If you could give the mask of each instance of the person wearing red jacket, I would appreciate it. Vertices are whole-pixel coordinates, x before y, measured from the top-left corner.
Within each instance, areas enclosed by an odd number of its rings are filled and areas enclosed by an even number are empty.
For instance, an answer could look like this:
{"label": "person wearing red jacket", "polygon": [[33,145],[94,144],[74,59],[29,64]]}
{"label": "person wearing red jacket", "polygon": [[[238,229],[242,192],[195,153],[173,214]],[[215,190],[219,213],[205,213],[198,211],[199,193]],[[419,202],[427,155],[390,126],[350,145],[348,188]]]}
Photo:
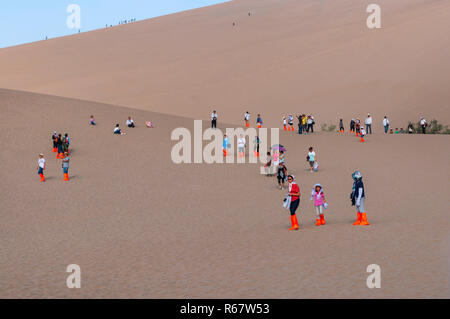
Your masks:
{"label": "person wearing red jacket", "polygon": [[298,209],[300,201],[300,191],[299,186],[295,183],[293,175],[288,175],[289,191],[289,195],[291,200],[289,208],[291,216],[291,221],[292,227],[288,229],[291,230],[298,230],[299,228],[298,221],[296,215],[296,210]]}

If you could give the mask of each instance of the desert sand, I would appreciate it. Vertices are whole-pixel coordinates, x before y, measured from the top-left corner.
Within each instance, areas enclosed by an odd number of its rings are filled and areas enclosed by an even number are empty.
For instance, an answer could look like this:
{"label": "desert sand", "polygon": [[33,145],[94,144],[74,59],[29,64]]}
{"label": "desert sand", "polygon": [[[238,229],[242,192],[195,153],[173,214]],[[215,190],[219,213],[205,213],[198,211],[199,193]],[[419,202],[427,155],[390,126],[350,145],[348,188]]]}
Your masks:
{"label": "desert sand", "polygon": [[[444,31],[450,27],[450,3],[445,1],[378,1],[383,9],[383,28],[375,31],[365,27],[367,1],[298,1],[250,0],[233,2],[73,36],[49,40],[0,50],[0,163],[1,206],[0,223],[0,298],[448,298],[450,265],[449,184],[450,149],[448,135],[382,135],[381,118],[387,112],[394,127],[406,126],[406,121],[422,114],[449,123],[450,42]],[[323,132],[303,136],[290,132],[280,132],[280,142],[288,148],[286,159],[289,172],[295,175],[303,196],[298,213],[301,230],[289,233],[289,213],[280,206],[286,191],[277,190],[275,179],[259,175],[259,164],[174,164],[170,158],[172,129],[179,127],[193,128],[193,119],[208,119],[212,107],[219,112],[219,129],[241,124],[244,111],[263,114],[266,126],[279,126],[281,116],[287,112],[313,113],[319,124],[359,115],[374,114],[374,134],[362,145],[354,136]],[[368,227],[354,227],[355,210],[348,198],[352,185],[351,174],[356,168],[363,172],[367,195]],[[50,135],[54,130],[71,135],[72,143],[70,182],[62,182],[61,163],[51,151]],[[314,211],[309,196],[313,184],[321,182],[330,205],[326,212],[327,226],[314,227]],[[366,288],[366,266],[376,263],[382,268],[382,289]],[[75,263],[82,268],[82,289],[66,288],[66,266]],[[316,148],[320,171],[311,175],[304,159],[308,146]],[[47,160],[46,183],[40,183],[36,171],[37,155],[43,151]],[[136,120],[137,129],[123,128],[127,135],[112,135],[115,122],[124,127],[128,114]],[[88,126],[90,115],[94,114],[99,126]],[[154,130],[143,127],[146,120],[155,122]]]}

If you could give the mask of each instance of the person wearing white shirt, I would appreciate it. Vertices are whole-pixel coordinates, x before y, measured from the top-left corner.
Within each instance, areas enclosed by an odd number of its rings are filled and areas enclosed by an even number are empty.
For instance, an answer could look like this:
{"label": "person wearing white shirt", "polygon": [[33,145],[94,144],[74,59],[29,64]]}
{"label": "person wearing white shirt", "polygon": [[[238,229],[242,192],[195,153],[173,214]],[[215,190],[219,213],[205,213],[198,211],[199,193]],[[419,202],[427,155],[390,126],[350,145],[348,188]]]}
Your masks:
{"label": "person wearing white shirt", "polygon": [[249,123],[250,117],[250,113],[247,111],[244,116],[245,126],[248,128],[250,126]]}
{"label": "person wearing white shirt", "polygon": [[372,134],[372,118],[370,114],[368,114],[367,119],[366,117],[365,122],[366,130],[368,134]]}
{"label": "person wearing white shirt", "polygon": [[130,117],[129,116],[126,122],[126,125],[131,128],[134,128],[135,127],[134,120]]}
{"label": "person wearing white shirt", "polygon": [[242,134],[241,133],[240,137],[237,142],[238,148],[238,150],[239,158],[244,157],[245,157],[245,149],[246,141]]}
{"label": "person wearing white shirt", "polygon": [[427,125],[427,120],[423,117],[421,117],[420,122],[420,124],[422,128],[422,133],[425,134],[426,134],[426,128],[428,124]]}
{"label": "person wearing white shirt", "polygon": [[218,116],[215,110],[214,110],[211,115],[211,128],[217,128],[217,120]]}
{"label": "person wearing white shirt", "polygon": [[38,168],[38,174],[41,178],[41,182],[45,182],[44,169],[45,171],[45,161],[44,156],[42,153],[40,154],[39,155],[37,170]]}
{"label": "person wearing white shirt", "polygon": [[389,127],[390,123],[386,115],[385,117],[384,115],[383,124],[385,132],[385,134],[387,134],[389,130]]}

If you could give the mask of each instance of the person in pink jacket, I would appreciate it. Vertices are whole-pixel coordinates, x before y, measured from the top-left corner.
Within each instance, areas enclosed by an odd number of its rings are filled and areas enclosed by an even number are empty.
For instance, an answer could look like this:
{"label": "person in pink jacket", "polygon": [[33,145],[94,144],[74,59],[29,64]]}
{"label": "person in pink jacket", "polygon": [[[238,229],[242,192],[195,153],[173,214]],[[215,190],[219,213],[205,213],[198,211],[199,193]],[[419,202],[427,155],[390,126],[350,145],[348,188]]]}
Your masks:
{"label": "person in pink jacket", "polygon": [[328,205],[325,198],[321,184],[315,184],[312,190],[311,195],[311,200],[314,200],[314,204],[316,215],[316,226],[318,226],[325,225],[324,212],[324,211]]}

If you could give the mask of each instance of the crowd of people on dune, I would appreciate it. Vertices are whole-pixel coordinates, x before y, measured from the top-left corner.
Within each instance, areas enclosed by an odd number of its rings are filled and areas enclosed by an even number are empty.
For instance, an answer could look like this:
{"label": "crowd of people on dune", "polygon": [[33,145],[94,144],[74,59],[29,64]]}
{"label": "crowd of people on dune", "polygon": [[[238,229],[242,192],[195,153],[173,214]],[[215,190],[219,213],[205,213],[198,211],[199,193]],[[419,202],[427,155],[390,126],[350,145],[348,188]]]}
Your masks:
{"label": "crowd of people on dune", "polygon": [[[287,188],[288,192],[283,202],[283,206],[290,211],[291,219],[291,230],[299,230],[299,225],[296,213],[300,203],[301,192],[299,187],[295,180],[294,175],[288,172],[285,154],[286,148],[279,144],[274,146],[267,152],[266,162],[263,168],[263,173],[267,176],[276,176],[277,184],[280,190]],[[352,205],[356,206],[357,212],[357,218],[353,225],[370,225],[365,210],[365,192],[361,172],[356,171],[352,174],[353,185],[350,197]],[[56,153],[56,158],[61,160],[61,164],[63,175],[63,181],[69,181],[69,157],[71,141],[67,132],[63,135],[54,131],[51,137],[52,143],[52,152]],[[318,183],[313,186],[311,193],[311,200],[313,201],[316,220],[316,226],[325,225],[325,211],[328,206],[322,185]],[[365,135],[373,133],[372,127],[373,121],[372,117],[369,113],[364,121],[364,126],[359,118],[352,118],[349,125],[349,134],[355,134],[363,143]],[[305,134],[314,133],[315,120],[313,115],[295,115],[298,121],[298,134]],[[308,170],[312,173],[317,172],[319,167],[315,150],[311,145],[306,152],[306,160],[308,164]],[[395,132],[391,129],[389,119],[385,115],[382,121],[385,134],[395,134],[412,133],[413,128],[410,124],[406,130],[396,128]],[[282,130],[295,132],[294,125],[294,115],[282,116]],[[37,170],[42,182],[45,182],[46,161],[42,152],[39,156]],[[247,142],[244,136],[240,135],[237,141],[237,156],[245,158]],[[223,140],[223,157],[229,156],[230,140],[225,133]],[[215,109],[211,114],[211,129],[217,129],[218,114]],[[253,149],[255,156],[259,157],[260,138],[256,136],[253,142]],[[136,127],[135,121],[129,115],[124,125],[131,129]],[[422,116],[419,123],[422,128],[422,133],[426,134],[427,120]],[[244,126],[250,128],[250,114],[247,110],[244,115]],[[125,135],[126,133],[121,130],[120,125],[116,124],[113,130],[114,135]],[[257,114],[256,121],[256,128],[263,128],[263,122],[261,114]],[[345,129],[343,119],[339,119],[339,133],[345,133]],[[92,114],[88,122],[92,126],[98,125]],[[153,122],[147,121],[144,125],[149,128],[153,128]]]}
{"label": "crowd of people on dune", "polygon": [[[288,173],[285,156],[286,148],[279,144],[271,146],[271,151],[267,152],[266,162],[263,168],[263,173],[269,177],[276,176],[277,183],[280,190],[287,188],[288,192],[283,202],[283,207],[290,211],[291,221],[291,226],[288,230],[299,230],[299,223],[297,217],[296,212],[299,207],[301,194],[299,186],[295,181],[295,175]],[[353,181],[353,185],[350,197],[352,205],[357,207],[356,220],[352,225],[370,225],[367,219],[364,203],[365,203],[365,191],[361,172],[355,171],[352,175]],[[329,207],[324,194],[323,187],[320,183],[316,183],[312,189],[310,198],[313,203],[316,221],[314,225],[319,226],[325,225],[325,210]],[[303,134],[314,133],[315,120],[313,116],[303,114],[301,115],[296,115],[298,122],[298,133]],[[306,159],[308,166],[308,170],[312,173],[317,172],[319,168],[315,151],[312,146],[307,149]],[[366,133],[359,120],[352,120],[350,131],[360,137],[362,142]],[[246,138],[241,134],[237,140],[237,156],[240,158],[245,157],[246,145]],[[282,116],[283,131],[295,131],[294,126],[294,115]],[[223,138],[223,157],[230,156],[230,138],[225,134]],[[218,114],[215,109],[211,114],[211,129],[217,129]],[[256,157],[259,157],[259,136],[256,136],[253,142],[253,150]],[[372,135],[372,119],[370,113],[364,124]],[[250,114],[247,110],[244,115],[244,126],[250,128]],[[262,128],[263,122],[261,114],[257,114],[256,123],[256,128]],[[343,121],[341,118],[339,132],[344,133]]]}

